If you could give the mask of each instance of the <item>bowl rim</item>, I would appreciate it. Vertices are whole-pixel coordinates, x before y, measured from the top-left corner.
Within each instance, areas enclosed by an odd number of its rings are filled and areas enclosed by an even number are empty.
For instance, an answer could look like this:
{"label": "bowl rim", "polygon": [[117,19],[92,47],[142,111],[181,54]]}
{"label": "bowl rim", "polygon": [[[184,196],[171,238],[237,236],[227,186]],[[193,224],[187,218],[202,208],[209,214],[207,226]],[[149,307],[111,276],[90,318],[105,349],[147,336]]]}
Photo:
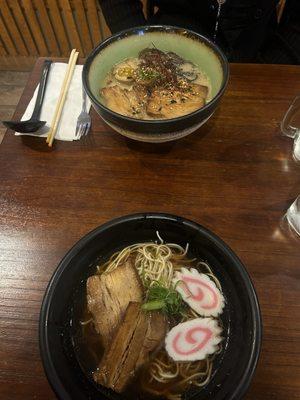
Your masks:
{"label": "bowl rim", "polygon": [[[154,126],[158,124],[166,124],[184,120],[185,118],[193,116],[200,112],[204,112],[208,109],[221,98],[227,86],[229,78],[229,64],[225,55],[218,45],[217,45],[209,38],[192,30],[177,26],[167,25],[143,25],[123,30],[112,35],[101,42],[94,48],[88,56],[84,64],[82,72],[82,79],[84,88],[91,100],[113,117],[121,119],[134,124],[146,123],[150,126]],[[98,100],[93,94],[89,87],[88,78],[89,71],[95,56],[102,50],[117,40],[126,38],[128,34],[131,34],[138,30],[142,30],[149,32],[158,30],[173,31],[177,32],[181,31],[185,31],[200,39],[212,49],[219,58],[223,73],[223,79],[221,87],[216,95],[204,106],[188,114],[174,118],[151,120],[146,120],[129,117],[116,112],[110,109],[98,101]]]}
{"label": "bowl rim", "polygon": [[238,257],[228,245],[219,237],[211,231],[200,224],[189,219],[172,214],[160,212],[146,212],[140,213],[130,214],[112,219],[90,231],[75,243],[64,256],[53,273],[47,286],[43,299],[40,311],[39,322],[39,344],[40,354],[45,374],[50,384],[58,399],[65,400],[72,400],[58,375],[53,363],[51,349],[50,351],[47,323],[49,316],[50,307],[57,284],[62,274],[74,256],[92,240],[96,237],[112,227],[134,220],[153,219],[162,219],[186,225],[202,233],[231,259],[243,278],[246,288],[251,310],[253,321],[253,339],[248,363],[240,380],[227,400],[239,400],[244,396],[252,380],[258,361],[260,355],[262,340],[262,320],[260,308],[256,292],[250,276],[245,267]]}

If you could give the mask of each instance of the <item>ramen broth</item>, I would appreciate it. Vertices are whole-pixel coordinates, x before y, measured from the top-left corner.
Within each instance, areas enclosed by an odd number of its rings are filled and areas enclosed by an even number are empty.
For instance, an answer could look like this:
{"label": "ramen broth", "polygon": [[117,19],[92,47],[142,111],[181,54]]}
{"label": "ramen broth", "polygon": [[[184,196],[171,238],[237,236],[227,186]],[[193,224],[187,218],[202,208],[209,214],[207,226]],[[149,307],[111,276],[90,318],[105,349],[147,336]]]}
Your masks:
{"label": "ramen broth", "polygon": [[211,84],[209,78],[199,66],[187,60],[185,60],[173,52],[164,52],[154,48],[146,48],[140,52],[138,57],[126,59],[116,65],[110,70],[105,79],[104,85],[99,92],[106,106],[117,113],[134,118],[141,119],[169,119],[185,115],[202,108],[205,104],[211,100]]}
{"label": "ramen broth", "polygon": [[[94,327],[93,323],[87,323],[83,325],[82,322],[88,322],[92,317],[88,310],[84,293],[82,306],[77,310],[78,314],[74,317],[73,324],[76,328],[73,333],[72,340],[76,356],[81,368],[88,377],[92,380],[93,372],[96,371],[103,356],[104,352],[104,348],[100,343],[99,336]],[[144,390],[144,383],[148,378],[147,369],[148,365],[146,364],[141,368],[132,382],[128,386],[126,390],[122,395],[123,399],[130,400],[134,399],[139,400],[156,400],[158,397]],[[176,384],[173,380],[169,385],[163,385],[163,390],[167,395]],[[161,389],[162,385],[155,385],[155,389],[157,390]],[[179,387],[178,390],[185,390]]]}
{"label": "ramen broth", "polygon": [[[72,320],[73,331],[72,336],[72,341],[77,359],[82,369],[92,382],[93,380],[93,374],[98,368],[104,354],[104,348],[101,344],[101,340],[93,322],[93,316],[88,309],[86,288],[82,286],[80,296],[76,296],[76,303],[73,308],[74,313]],[[156,350],[150,355],[149,362],[147,362],[139,369],[134,377],[127,386],[125,391],[122,391],[122,398],[130,400],[134,399],[145,400],[151,400],[159,398],[171,399],[175,395],[182,393],[188,389],[193,382],[188,380],[182,384],[182,377],[178,376],[168,382],[161,383],[152,379],[149,370],[151,364],[154,359],[162,354],[162,359],[168,356],[164,347],[163,340]],[[168,330],[179,323],[181,318],[178,316],[168,318]],[[207,365],[206,359],[196,364],[197,372],[205,372]],[[199,268],[197,259],[188,264],[190,268]],[[103,265],[101,269],[97,268],[93,273],[101,276]],[[177,362],[173,362],[174,366]],[[210,365],[213,362],[209,361]]]}

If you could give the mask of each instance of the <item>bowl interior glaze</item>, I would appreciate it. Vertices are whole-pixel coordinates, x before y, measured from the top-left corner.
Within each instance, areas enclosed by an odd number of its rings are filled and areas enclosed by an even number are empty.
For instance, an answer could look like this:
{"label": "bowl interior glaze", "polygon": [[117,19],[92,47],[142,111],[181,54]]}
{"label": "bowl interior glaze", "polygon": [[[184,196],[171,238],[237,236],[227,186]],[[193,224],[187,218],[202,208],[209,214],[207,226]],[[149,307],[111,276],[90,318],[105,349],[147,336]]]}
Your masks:
{"label": "bowl interior glaze", "polygon": [[209,41],[203,37],[183,29],[167,27],[153,31],[156,27],[151,27],[151,31],[144,28],[137,29],[127,34],[122,35],[116,40],[109,38],[106,46],[96,53],[91,63],[88,74],[88,85],[94,97],[103,105],[103,100],[100,95],[100,90],[104,85],[104,79],[113,66],[127,58],[132,57],[137,57],[140,51],[145,48],[154,46],[160,50],[174,52],[185,59],[194,63],[207,75],[211,83],[212,88],[211,97],[214,98],[220,90],[224,79],[221,61],[215,50],[209,45]]}

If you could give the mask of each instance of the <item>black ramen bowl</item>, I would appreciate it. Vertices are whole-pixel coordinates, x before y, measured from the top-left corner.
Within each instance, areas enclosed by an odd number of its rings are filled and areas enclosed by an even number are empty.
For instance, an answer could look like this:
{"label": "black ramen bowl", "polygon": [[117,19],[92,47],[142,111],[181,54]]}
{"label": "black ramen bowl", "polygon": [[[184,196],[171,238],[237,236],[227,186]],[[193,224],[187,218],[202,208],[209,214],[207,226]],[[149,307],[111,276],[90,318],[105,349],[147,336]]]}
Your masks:
{"label": "black ramen bowl", "polygon": [[[228,81],[229,73],[228,63],[222,51],[209,39],[197,33],[182,28],[169,26],[143,26],[123,31],[112,36],[100,43],[89,55],[83,69],[83,82],[85,90],[91,101],[93,106],[102,119],[115,130],[123,135],[136,140],[150,142],[162,142],[174,140],[185,136],[196,130],[210,118],[218,105],[224,93]],[[203,108],[186,115],[172,119],[144,120],[127,117],[113,111],[106,107],[104,101],[100,95],[100,88],[105,86],[104,79],[114,65],[130,57],[137,57],[142,49],[153,46],[164,51],[170,51],[174,52],[186,60],[191,61],[205,73],[211,84],[211,99]]]}
{"label": "black ramen bowl", "polygon": [[[244,395],[250,383],[258,360],[261,344],[262,327],[259,306],[253,285],[244,266],[230,248],[219,238],[204,227],[186,219],[172,215],[155,213],[145,213],[126,216],[111,221],[95,229],[80,240],[66,255],[60,263],[52,277],[46,291],[41,310],[39,330],[41,355],[45,371],[49,381],[58,398],[62,400],[107,400],[123,399],[127,398],[94,383],[90,372],[84,371],[79,361],[77,353],[78,349],[74,340],[74,330],[79,329],[73,324],[82,302],[86,279],[94,273],[97,263],[108,259],[114,252],[134,243],[157,240],[156,231],[160,233],[161,237],[167,242],[177,243],[184,246],[189,242],[189,255],[207,261],[221,284],[226,303],[224,311],[221,317],[223,326],[223,350],[214,360],[211,380],[203,388],[192,388],[183,394],[183,399],[212,400],[238,400]],[[136,399],[130,396],[130,400],[142,400],[143,396],[137,395]]]}

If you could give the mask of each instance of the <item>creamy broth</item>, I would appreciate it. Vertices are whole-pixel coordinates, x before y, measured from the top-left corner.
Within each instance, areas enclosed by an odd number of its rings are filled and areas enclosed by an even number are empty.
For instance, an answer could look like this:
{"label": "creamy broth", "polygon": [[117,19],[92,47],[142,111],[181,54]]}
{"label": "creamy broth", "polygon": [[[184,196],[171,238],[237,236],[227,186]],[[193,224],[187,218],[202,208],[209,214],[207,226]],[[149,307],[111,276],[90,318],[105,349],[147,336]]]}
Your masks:
{"label": "creamy broth", "polygon": [[129,58],[115,65],[107,75],[105,79],[104,86],[100,91],[101,96],[106,106],[117,113],[127,116],[139,119],[169,119],[179,117],[190,113],[202,108],[205,104],[211,100],[211,84],[206,74],[196,65],[172,52],[163,52],[155,48],[146,48],[140,52],[139,56],[135,58]]}

